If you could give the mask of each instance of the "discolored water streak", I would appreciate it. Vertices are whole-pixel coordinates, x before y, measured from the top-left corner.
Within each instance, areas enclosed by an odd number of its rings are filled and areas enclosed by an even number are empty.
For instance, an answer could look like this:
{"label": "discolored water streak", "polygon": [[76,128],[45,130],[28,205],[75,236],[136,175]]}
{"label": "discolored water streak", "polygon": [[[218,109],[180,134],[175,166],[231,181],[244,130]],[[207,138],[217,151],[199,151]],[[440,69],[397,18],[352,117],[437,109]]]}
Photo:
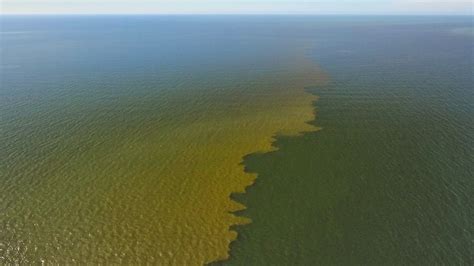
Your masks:
{"label": "discolored water streak", "polygon": [[473,265],[474,214],[473,209],[474,146],[473,41],[472,36],[455,34],[452,29],[472,27],[472,18],[395,18],[348,18],[344,21],[321,22],[326,28],[314,27],[315,43],[312,56],[332,76],[330,85],[310,89],[320,98],[315,104],[317,115],[313,123],[323,129],[294,137],[278,137],[274,143],[276,151],[249,154],[244,161],[247,172],[259,174],[256,183],[243,195],[236,196],[237,200],[248,207],[242,214],[252,219],[252,224],[238,228],[239,236],[231,247],[231,259],[223,264],[238,265]]}
{"label": "discolored water streak", "polygon": [[248,219],[231,213],[245,207],[229,198],[231,193],[242,192],[256,177],[245,172],[241,163],[243,155],[257,151],[269,151],[273,134],[294,134],[315,129],[304,122],[312,119],[311,103],[315,97],[303,90],[306,85],[319,84],[325,79],[323,74],[306,56],[308,41],[295,35],[277,20],[268,21],[262,18],[182,17],[131,16],[127,17],[21,17],[2,17],[1,55],[0,174],[0,263],[36,264],[105,263],[148,263],[194,265],[227,258],[229,244],[237,234],[229,226],[246,223]]}

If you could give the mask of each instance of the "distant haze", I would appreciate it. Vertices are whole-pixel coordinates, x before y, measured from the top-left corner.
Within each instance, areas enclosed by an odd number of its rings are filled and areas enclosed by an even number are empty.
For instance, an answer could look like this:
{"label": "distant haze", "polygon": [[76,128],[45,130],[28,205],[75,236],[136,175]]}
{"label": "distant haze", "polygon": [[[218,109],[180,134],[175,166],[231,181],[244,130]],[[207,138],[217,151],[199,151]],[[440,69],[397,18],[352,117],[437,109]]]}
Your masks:
{"label": "distant haze", "polygon": [[0,0],[0,6],[1,14],[360,14],[413,15],[417,14],[426,15],[473,15],[473,2],[464,0],[334,0]]}

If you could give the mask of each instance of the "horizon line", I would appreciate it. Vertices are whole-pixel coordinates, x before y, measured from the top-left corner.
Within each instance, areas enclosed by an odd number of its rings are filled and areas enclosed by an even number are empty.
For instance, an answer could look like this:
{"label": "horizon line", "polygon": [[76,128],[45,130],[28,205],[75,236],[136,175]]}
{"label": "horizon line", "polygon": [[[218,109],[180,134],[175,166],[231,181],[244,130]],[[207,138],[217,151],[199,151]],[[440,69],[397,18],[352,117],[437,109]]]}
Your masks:
{"label": "horizon line", "polygon": [[474,14],[454,13],[434,13],[430,14],[424,13],[369,13],[365,14],[357,13],[47,13],[40,12],[36,13],[0,13],[0,16],[31,15],[32,16],[51,16],[55,15],[64,16],[84,16],[91,15],[118,16],[122,15],[139,16],[143,15],[154,16],[210,16],[214,15],[227,16],[236,16],[240,15],[255,16],[464,16],[473,17]]}

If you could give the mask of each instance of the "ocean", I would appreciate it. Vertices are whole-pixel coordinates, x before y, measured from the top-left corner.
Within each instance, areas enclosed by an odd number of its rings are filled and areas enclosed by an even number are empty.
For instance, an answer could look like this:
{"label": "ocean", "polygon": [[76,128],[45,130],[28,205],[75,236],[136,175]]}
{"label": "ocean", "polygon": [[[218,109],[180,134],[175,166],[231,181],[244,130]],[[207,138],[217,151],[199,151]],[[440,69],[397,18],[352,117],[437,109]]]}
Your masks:
{"label": "ocean", "polygon": [[194,265],[214,262],[237,265],[432,264],[472,264],[474,147],[473,49],[472,17],[226,16],[0,16],[0,262],[29,264],[114,263],[136,264],[140,263]]}

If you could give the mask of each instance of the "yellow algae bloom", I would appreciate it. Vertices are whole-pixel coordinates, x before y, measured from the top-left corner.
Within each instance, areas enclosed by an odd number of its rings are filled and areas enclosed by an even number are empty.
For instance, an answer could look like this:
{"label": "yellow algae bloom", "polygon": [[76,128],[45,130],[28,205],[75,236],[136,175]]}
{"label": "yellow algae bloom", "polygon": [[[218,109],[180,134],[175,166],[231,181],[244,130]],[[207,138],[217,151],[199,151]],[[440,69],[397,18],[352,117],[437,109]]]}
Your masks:
{"label": "yellow algae bloom", "polygon": [[304,90],[306,86],[321,84],[326,79],[317,66],[305,58],[303,48],[286,55],[248,67],[249,74],[239,73],[215,72],[216,78],[220,79],[228,73],[230,82],[221,88],[218,82],[195,85],[209,89],[171,88],[158,97],[130,99],[107,112],[90,113],[81,126],[55,127],[62,131],[50,133],[48,125],[34,133],[41,142],[38,149],[12,148],[9,165],[23,165],[20,171],[7,169],[7,176],[16,175],[18,182],[34,183],[34,187],[19,185],[7,195],[14,203],[2,212],[5,229],[0,236],[8,246],[4,247],[6,262],[19,263],[43,262],[54,264],[83,263],[157,263],[163,265],[199,265],[228,258],[229,245],[238,235],[230,226],[251,222],[248,218],[236,216],[232,213],[246,207],[230,199],[230,194],[245,192],[246,187],[252,184],[256,176],[245,172],[241,159],[249,153],[271,151],[273,137],[277,134],[295,134],[316,129],[306,123],[314,118],[312,102],[317,98]]}
{"label": "yellow algae bloom", "polygon": [[280,72],[273,72],[256,81],[258,90],[241,92],[226,97],[233,97],[234,103],[218,107],[226,109],[224,113],[212,113],[169,132],[169,141],[161,144],[162,156],[169,160],[160,173],[161,184],[157,186],[156,195],[172,194],[165,198],[156,196],[150,204],[163,216],[158,226],[164,230],[156,232],[156,241],[160,243],[161,255],[160,259],[164,262],[178,265],[191,264],[201,264],[228,258],[229,243],[236,238],[236,232],[229,230],[230,226],[248,223],[249,219],[231,214],[246,207],[230,199],[232,193],[244,192],[246,187],[252,184],[256,175],[244,172],[244,167],[241,163],[243,156],[255,152],[264,152],[272,149],[271,143],[275,134],[293,135],[305,131],[316,130],[313,126],[306,123],[314,118],[312,102],[317,98],[305,91],[305,86],[321,84],[325,79],[321,71],[301,55],[295,61]]}

